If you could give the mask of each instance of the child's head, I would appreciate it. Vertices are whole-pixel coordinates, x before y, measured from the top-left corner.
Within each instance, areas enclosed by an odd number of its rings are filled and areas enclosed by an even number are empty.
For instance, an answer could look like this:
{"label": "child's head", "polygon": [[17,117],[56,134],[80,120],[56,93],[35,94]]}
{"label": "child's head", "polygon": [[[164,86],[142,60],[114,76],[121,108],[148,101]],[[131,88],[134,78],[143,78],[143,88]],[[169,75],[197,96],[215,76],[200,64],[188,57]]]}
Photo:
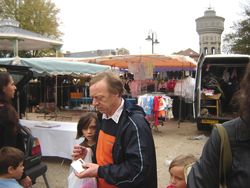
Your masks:
{"label": "child's head", "polygon": [[16,148],[12,147],[2,147],[4,148],[0,149],[0,176],[4,176],[5,178],[9,178],[20,179],[22,176],[24,168],[23,164],[24,158],[24,153],[20,150]]}
{"label": "child's head", "polygon": [[97,117],[96,113],[92,112],[88,112],[82,116],[78,122],[77,129],[77,134],[76,139],[77,139],[83,136],[84,137],[89,141],[93,141],[94,139],[96,129],[96,125]]}
{"label": "child's head", "polygon": [[187,154],[189,155],[180,155],[173,159],[174,160],[170,163],[169,170],[171,183],[174,187],[179,188],[186,188],[186,184],[184,172],[184,167],[193,163],[197,160],[192,154]]}

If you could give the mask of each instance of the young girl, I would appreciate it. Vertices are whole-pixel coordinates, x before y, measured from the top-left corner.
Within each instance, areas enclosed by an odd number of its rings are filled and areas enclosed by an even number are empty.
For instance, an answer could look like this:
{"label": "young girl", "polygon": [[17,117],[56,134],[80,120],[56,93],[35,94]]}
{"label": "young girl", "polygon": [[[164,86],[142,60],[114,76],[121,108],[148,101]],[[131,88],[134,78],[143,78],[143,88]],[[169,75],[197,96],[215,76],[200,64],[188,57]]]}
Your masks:
{"label": "young girl", "polygon": [[77,134],[76,139],[79,139],[80,137],[84,137],[84,140],[80,145],[87,147],[89,147],[93,146],[96,142],[95,138],[96,124],[97,117],[96,113],[92,112],[87,112],[89,113],[84,114],[84,116],[82,116],[78,122],[77,129]]}
{"label": "young girl", "polygon": [[188,154],[190,155],[180,155],[173,159],[173,160],[170,164],[169,168],[170,178],[170,185],[167,186],[167,188],[186,188],[186,178],[187,174],[186,169],[187,166],[192,164],[193,163],[197,160],[192,154]]}
{"label": "young girl", "polygon": [[[97,117],[96,113],[90,112],[83,115],[78,122],[76,139],[78,139],[82,137],[84,137],[84,141],[79,145],[86,147],[87,149],[87,153],[84,159],[83,160],[88,163],[92,162],[92,157],[93,153],[90,147],[97,143],[96,142],[95,134]],[[96,178],[86,178],[80,179],[76,176],[74,171],[72,172],[71,172],[68,178],[68,188],[97,188],[97,185]]]}

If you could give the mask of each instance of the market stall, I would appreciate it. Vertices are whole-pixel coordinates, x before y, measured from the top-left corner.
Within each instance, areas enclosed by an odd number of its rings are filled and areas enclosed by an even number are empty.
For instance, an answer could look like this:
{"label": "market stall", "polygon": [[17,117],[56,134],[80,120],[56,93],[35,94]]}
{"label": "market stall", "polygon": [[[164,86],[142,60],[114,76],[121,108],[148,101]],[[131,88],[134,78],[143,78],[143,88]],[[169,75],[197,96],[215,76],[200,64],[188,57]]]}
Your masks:
{"label": "market stall", "polygon": [[[180,119],[183,113],[180,112],[184,109],[185,105],[180,105],[183,103],[182,101],[186,102],[185,97],[186,97],[185,93],[187,84],[185,83],[183,86],[184,80],[188,80],[188,83],[193,84],[194,79],[186,79],[195,76],[192,74],[196,69],[196,61],[189,57],[188,56],[176,55],[140,54],[142,55],[126,55],[116,56],[102,57],[89,60],[88,61],[104,65],[109,65],[112,67],[117,67],[123,70],[126,69],[126,71],[133,74],[133,79],[126,79],[127,76],[123,76],[125,79],[125,83],[129,85],[129,90],[132,97],[143,98],[147,95],[158,96],[156,98],[165,98],[167,95],[173,99],[173,114]],[[179,93],[174,93],[175,85],[181,86]],[[154,124],[158,124],[158,122],[154,120]],[[161,92],[156,95],[155,92]]]}
{"label": "market stall", "polygon": [[[60,90],[63,80],[69,80],[69,78],[62,79],[62,76],[72,76],[71,80],[76,80],[77,82],[81,78],[88,75],[92,75],[103,71],[110,70],[110,66],[93,64],[89,63],[67,61],[58,59],[40,58],[0,58],[0,64],[11,65],[23,66],[30,67],[30,69],[33,73],[35,79],[39,84],[43,83],[43,86],[38,86],[45,89],[44,90],[43,98],[39,100],[42,101],[46,104],[49,102],[47,96],[49,95],[53,98],[54,108],[55,109],[57,105],[58,101],[58,95],[61,93]],[[60,81],[60,84],[58,84],[58,77]],[[75,76],[78,79],[74,79]],[[50,106],[52,105],[47,105]]]}

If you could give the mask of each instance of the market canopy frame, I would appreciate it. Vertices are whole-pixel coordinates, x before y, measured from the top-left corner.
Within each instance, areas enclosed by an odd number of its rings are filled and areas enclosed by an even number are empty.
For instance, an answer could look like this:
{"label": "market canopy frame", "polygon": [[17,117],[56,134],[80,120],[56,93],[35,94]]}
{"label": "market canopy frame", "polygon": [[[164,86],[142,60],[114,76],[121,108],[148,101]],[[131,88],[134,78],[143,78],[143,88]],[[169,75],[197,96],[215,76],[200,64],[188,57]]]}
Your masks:
{"label": "market canopy frame", "polygon": [[14,65],[30,67],[30,69],[35,77],[42,76],[47,76],[68,75],[76,76],[83,75],[89,75],[96,74],[101,72],[110,70],[111,68],[110,66],[106,65],[100,65],[91,63],[83,62],[76,62],[57,59],[37,58],[0,58],[0,64],[7,65]]}
{"label": "market canopy frame", "polygon": [[0,21],[0,50],[13,50],[14,54],[14,56],[18,56],[18,51],[21,50],[34,50],[49,49],[53,48],[54,49],[58,52],[64,43],[60,40],[54,37],[54,38],[41,35],[41,34],[33,32],[20,28],[19,27],[19,22],[11,19],[3,19],[1,20]]}

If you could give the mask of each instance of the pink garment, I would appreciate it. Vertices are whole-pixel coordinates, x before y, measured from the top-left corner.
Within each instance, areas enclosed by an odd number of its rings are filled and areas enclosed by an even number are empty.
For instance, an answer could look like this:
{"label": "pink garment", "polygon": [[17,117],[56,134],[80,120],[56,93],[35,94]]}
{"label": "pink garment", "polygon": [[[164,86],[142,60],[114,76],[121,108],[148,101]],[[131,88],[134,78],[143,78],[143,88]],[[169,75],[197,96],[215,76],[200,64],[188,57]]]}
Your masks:
{"label": "pink garment", "polygon": [[95,179],[96,178],[90,178],[86,179],[86,180],[81,186],[81,188],[93,188],[97,187],[97,183]]}
{"label": "pink garment", "polygon": [[172,90],[173,92],[176,84],[176,80],[169,80],[167,83],[167,87],[166,85],[167,90],[172,92]]}
{"label": "pink garment", "polygon": [[170,184],[165,188],[173,188],[175,187],[171,184]]}
{"label": "pink garment", "polygon": [[154,96],[153,107],[154,119],[156,128],[159,124],[158,118],[159,114],[159,97],[158,96]]}
{"label": "pink garment", "polygon": [[135,81],[135,80],[131,82],[130,81],[129,85],[131,93],[132,98],[133,97],[137,97],[139,92],[139,81]]}
{"label": "pink garment", "polygon": [[145,79],[145,75],[144,64],[142,63],[129,63],[128,66],[128,71],[134,74],[134,80],[143,80]]}

